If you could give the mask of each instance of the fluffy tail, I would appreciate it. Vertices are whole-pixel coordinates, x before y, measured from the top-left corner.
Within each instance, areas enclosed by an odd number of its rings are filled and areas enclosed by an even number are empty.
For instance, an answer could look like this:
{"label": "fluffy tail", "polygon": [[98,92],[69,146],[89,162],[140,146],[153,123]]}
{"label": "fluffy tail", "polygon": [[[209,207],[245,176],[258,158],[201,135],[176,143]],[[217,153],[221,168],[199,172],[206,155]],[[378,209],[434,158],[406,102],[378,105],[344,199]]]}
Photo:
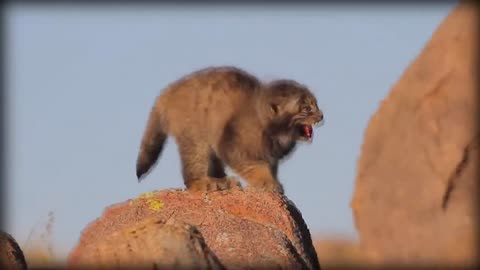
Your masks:
{"label": "fluffy tail", "polygon": [[158,102],[154,107],[150,113],[146,128],[143,136],[140,148],[137,159],[136,168],[136,173],[138,181],[139,182],[149,173],[156,163],[163,149],[164,144],[167,138],[167,134],[165,128],[165,124],[159,111],[157,107]]}

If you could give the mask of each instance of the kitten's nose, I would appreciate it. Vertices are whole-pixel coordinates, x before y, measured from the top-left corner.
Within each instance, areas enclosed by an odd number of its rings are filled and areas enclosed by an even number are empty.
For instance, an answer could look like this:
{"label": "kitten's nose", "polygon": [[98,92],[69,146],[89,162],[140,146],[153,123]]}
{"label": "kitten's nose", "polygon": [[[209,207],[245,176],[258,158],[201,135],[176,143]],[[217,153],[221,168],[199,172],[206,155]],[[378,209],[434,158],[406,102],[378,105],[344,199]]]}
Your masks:
{"label": "kitten's nose", "polygon": [[317,122],[320,122],[324,120],[324,115],[322,111],[319,111],[317,117]]}

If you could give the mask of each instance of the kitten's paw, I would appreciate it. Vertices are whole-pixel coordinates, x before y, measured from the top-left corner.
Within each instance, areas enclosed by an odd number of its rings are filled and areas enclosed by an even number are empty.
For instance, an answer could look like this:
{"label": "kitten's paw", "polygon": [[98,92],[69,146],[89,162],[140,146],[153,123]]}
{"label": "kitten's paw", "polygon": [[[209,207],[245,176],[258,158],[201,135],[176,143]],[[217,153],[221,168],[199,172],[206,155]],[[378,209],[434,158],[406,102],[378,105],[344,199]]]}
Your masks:
{"label": "kitten's paw", "polygon": [[281,184],[277,182],[266,181],[255,185],[250,185],[248,188],[248,189],[258,191],[267,192],[271,192],[278,193],[282,195],[284,195],[284,190],[282,184]]}
{"label": "kitten's paw", "polygon": [[201,192],[203,193],[217,191],[228,190],[232,188],[242,188],[240,182],[235,177],[230,176],[223,178],[205,177],[191,181],[189,185],[187,186],[187,190],[193,192]]}
{"label": "kitten's paw", "polygon": [[204,193],[212,191],[218,191],[222,189],[219,185],[218,181],[209,177],[204,177],[202,178],[193,180],[188,184],[187,185],[187,190],[191,192],[199,192]]}
{"label": "kitten's paw", "polygon": [[219,181],[219,186],[223,189],[221,190],[226,190],[234,188],[242,188],[242,186],[239,180],[235,177],[231,176],[228,176],[220,180]]}

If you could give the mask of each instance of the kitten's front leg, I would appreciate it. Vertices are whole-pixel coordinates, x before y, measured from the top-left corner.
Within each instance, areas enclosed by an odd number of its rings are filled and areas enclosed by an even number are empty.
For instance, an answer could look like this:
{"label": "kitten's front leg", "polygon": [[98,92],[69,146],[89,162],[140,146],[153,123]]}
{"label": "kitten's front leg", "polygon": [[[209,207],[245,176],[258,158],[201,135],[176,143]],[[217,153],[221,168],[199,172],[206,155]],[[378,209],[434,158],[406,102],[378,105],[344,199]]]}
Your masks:
{"label": "kitten's front leg", "polygon": [[283,186],[274,175],[271,167],[269,163],[263,162],[253,162],[255,163],[243,164],[238,164],[231,167],[246,180],[252,188],[259,190],[266,191],[270,191],[282,194],[284,194]]}

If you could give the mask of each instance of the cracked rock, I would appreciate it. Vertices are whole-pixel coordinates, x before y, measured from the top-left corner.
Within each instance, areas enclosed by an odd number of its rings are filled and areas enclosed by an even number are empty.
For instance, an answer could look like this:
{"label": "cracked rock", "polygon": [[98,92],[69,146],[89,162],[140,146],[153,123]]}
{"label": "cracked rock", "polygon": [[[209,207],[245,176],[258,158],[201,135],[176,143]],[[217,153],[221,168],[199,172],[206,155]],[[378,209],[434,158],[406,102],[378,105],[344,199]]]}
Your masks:
{"label": "cracked rock", "polygon": [[[195,269],[212,269],[207,263],[199,263],[206,260],[200,256],[178,254],[175,249],[184,254],[189,242],[185,237],[177,237],[182,244],[176,249],[170,248],[171,253],[160,253],[150,248],[141,248],[141,245],[130,245],[132,250],[127,252],[128,243],[142,242],[145,247],[156,246],[161,249],[168,249],[172,242],[162,237],[152,237],[152,233],[159,234],[163,228],[151,228],[148,233],[137,234],[138,239],[120,237],[125,230],[136,231],[146,222],[153,219],[161,223],[166,220],[184,223],[198,231],[211,255],[211,261],[228,269],[256,269],[260,267],[282,269],[320,269],[309,231],[299,211],[286,197],[268,192],[257,192],[239,189],[233,189],[228,191],[208,192],[209,201],[205,202],[204,195],[178,190],[165,190],[151,193],[147,198],[131,200],[108,207],[101,217],[89,224],[83,232],[77,245],[69,255],[68,264],[72,267],[86,262],[98,266],[104,259],[123,257],[133,263],[133,257],[140,262],[144,260],[161,262],[174,257],[188,256],[190,263],[186,267],[193,265],[202,265]],[[153,210],[149,207],[148,200],[156,200],[163,208]],[[181,230],[178,235],[186,235]]]}
{"label": "cracked rock", "polygon": [[479,139],[478,118],[478,63],[478,5],[468,1],[460,4],[446,17],[418,56],[405,71],[371,119],[366,130],[359,160],[354,194],[351,205],[353,209],[355,223],[360,236],[360,244],[372,257],[382,262],[394,264],[459,265],[478,263],[477,255],[478,185],[478,143]]}

